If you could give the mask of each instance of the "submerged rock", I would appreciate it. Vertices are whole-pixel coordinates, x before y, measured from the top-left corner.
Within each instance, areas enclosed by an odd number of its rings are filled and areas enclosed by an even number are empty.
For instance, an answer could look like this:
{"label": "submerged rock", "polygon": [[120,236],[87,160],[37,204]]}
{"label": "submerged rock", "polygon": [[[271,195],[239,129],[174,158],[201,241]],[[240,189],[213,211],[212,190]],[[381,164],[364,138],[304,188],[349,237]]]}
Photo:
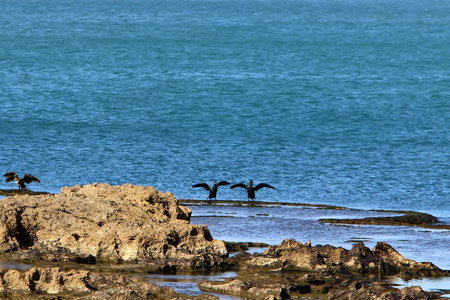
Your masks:
{"label": "submerged rock", "polygon": [[62,188],[60,194],[50,195],[23,195],[4,198],[0,203],[0,253],[9,254],[9,259],[40,259],[58,261],[71,260],[81,262],[94,262],[98,261],[117,262],[175,258],[180,259],[193,258],[201,254],[208,253],[223,257],[227,256],[228,252],[223,241],[214,240],[206,226],[190,224],[191,209],[178,205],[176,198],[170,193],[157,192],[153,187],[134,186],[130,184],[118,186],[95,184]]}

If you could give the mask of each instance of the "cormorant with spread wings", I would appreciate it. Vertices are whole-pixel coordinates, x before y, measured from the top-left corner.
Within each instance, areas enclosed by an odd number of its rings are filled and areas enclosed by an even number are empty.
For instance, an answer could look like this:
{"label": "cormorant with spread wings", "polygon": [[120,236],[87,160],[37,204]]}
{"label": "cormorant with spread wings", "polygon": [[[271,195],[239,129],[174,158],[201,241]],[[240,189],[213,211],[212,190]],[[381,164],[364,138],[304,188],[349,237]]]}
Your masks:
{"label": "cormorant with spread wings", "polygon": [[17,185],[19,189],[26,189],[26,187],[25,183],[29,184],[30,183],[34,181],[40,183],[39,179],[34,176],[35,175],[27,174],[20,178],[13,172],[9,172],[5,174],[2,176],[6,177],[5,182],[7,182],[14,181]]}
{"label": "cormorant with spread wings", "polygon": [[224,185],[229,185],[230,183],[226,181],[219,181],[221,182],[214,181],[213,186],[211,187],[206,183],[199,183],[192,186],[192,187],[196,188],[197,187],[202,187],[208,191],[209,191],[209,195],[208,199],[216,199],[217,191],[219,186]]}
{"label": "cormorant with spread wings", "polygon": [[232,189],[239,187],[244,188],[247,190],[248,198],[254,200],[255,198],[255,192],[262,188],[266,187],[270,188],[275,189],[274,187],[268,184],[264,183],[260,183],[254,187],[253,186],[253,180],[250,180],[248,185],[241,183],[235,184],[230,187]]}

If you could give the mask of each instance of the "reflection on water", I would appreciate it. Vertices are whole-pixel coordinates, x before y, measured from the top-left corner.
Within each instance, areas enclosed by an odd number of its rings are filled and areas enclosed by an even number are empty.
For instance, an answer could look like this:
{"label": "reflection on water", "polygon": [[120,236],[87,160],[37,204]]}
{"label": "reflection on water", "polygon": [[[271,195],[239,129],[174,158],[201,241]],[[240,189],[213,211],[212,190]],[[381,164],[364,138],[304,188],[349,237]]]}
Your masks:
{"label": "reflection on water", "polygon": [[32,266],[27,264],[12,262],[10,262],[0,261],[0,269],[11,269],[24,270],[28,270],[32,268]]}
{"label": "reflection on water", "polygon": [[423,290],[431,292],[444,292],[447,294],[442,297],[450,297],[450,277],[432,278],[424,278],[420,279],[404,280],[400,278],[392,277],[394,278],[390,278],[390,281],[395,284],[399,285],[400,288],[412,286],[420,286]]}
{"label": "reflection on water", "polygon": [[[202,294],[206,294],[206,292],[202,292],[197,286],[197,282],[202,281],[222,281],[226,279],[237,275],[236,272],[225,272],[223,273],[214,273],[206,275],[167,275],[155,274],[145,275],[145,278],[150,282],[163,286],[171,287],[177,292],[185,294],[192,296],[196,296]],[[209,292],[207,294],[215,295],[225,300],[232,300],[241,299],[238,297],[234,297],[222,294],[217,294]]]}

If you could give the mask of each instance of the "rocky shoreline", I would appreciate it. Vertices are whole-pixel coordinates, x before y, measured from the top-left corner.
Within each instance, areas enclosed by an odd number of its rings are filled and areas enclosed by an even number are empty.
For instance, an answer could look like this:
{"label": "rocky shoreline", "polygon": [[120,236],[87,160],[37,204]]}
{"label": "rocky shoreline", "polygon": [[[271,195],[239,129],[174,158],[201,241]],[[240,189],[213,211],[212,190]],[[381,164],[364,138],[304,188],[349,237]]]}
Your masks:
{"label": "rocky shoreline", "polygon": [[[439,268],[428,262],[422,263],[407,259],[386,243],[380,242],[371,250],[361,242],[354,245],[351,250],[327,245],[315,245],[287,239],[278,245],[268,247],[265,252],[251,254],[245,251],[247,247],[268,245],[225,242],[213,239],[206,225],[194,225],[190,223],[191,211],[170,193],[157,192],[154,188],[129,185],[115,186],[95,184],[62,188],[59,194],[20,195],[4,198],[0,203],[0,259],[9,262],[25,262],[34,266],[28,270],[0,269],[0,295],[4,298],[15,299],[57,299],[165,299],[220,299],[207,292],[232,295],[244,299],[299,299],[307,297],[322,299],[438,299],[441,294],[422,291],[421,287],[410,287],[398,289],[382,279],[383,276],[392,275],[408,278],[450,276],[450,272]],[[194,296],[178,294],[171,288],[158,286],[150,282],[134,280],[125,273],[144,274],[175,274],[181,272],[209,272],[235,270],[238,275],[221,282],[207,281],[199,282],[198,286],[205,294]],[[426,226],[433,226],[439,221],[427,216],[405,213],[403,217]],[[97,271],[95,266],[106,263],[111,266],[108,272]],[[398,222],[398,218],[388,219],[382,217],[383,222],[393,221]],[[400,218],[402,225],[413,225]],[[375,224],[371,217],[367,224]]]}

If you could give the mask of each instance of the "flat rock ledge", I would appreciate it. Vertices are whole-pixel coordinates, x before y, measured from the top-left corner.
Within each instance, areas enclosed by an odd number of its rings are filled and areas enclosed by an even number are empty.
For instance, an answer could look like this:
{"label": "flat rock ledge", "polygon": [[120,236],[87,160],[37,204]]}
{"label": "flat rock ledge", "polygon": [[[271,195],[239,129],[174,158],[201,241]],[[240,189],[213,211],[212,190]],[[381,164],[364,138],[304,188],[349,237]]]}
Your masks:
{"label": "flat rock ledge", "polygon": [[203,291],[223,293],[238,296],[244,299],[302,299],[309,297],[320,299],[347,299],[351,300],[366,299],[439,299],[439,294],[435,293],[424,292],[420,287],[395,288],[388,282],[381,280],[382,276],[393,275],[409,278],[414,277],[427,277],[450,276],[450,272],[439,268],[429,262],[418,262],[405,258],[389,245],[381,241],[371,250],[362,243],[355,244],[351,250],[338,247],[306,244],[286,238],[281,244],[269,247],[263,254],[249,254],[244,252],[231,258],[238,267],[238,275],[223,282],[205,281],[198,284],[199,288]]}
{"label": "flat rock ledge", "polygon": [[191,209],[178,205],[176,198],[169,192],[164,194],[151,187],[136,186],[129,184],[118,186],[97,183],[87,185],[61,188],[61,194],[33,195],[18,195],[4,198],[0,203],[0,254],[7,260],[25,260],[72,261],[84,263],[106,262],[115,263],[167,259],[192,259],[206,253],[219,257],[226,257],[228,253],[224,241],[214,240],[206,226],[190,224]]}
{"label": "flat rock ledge", "polygon": [[424,213],[411,211],[404,211],[403,215],[388,217],[371,217],[360,219],[319,219],[319,222],[327,223],[340,224],[345,224],[376,225],[406,226],[413,226],[434,229],[450,229],[450,225],[446,224],[440,222],[438,218],[432,215]]}

